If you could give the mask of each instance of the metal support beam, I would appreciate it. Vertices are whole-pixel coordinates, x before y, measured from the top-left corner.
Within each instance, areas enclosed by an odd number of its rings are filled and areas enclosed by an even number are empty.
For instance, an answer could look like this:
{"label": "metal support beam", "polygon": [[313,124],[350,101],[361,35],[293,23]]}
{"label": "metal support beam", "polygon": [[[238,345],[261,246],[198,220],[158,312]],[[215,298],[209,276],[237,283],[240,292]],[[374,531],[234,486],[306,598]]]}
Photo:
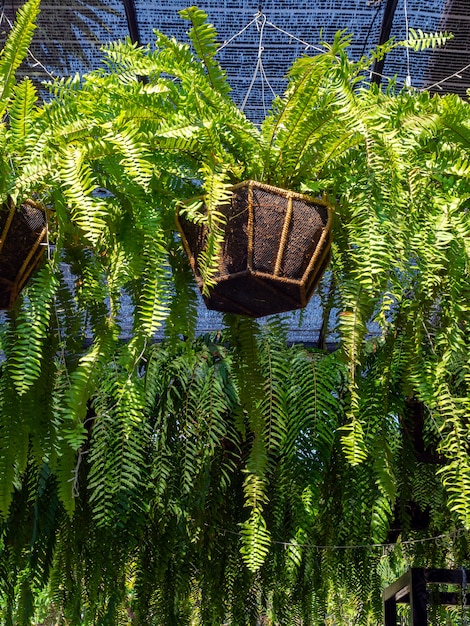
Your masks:
{"label": "metal support beam", "polygon": [[428,609],[429,595],[428,586],[443,584],[459,585],[462,589],[461,593],[436,591],[433,595],[434,602],[443,605],[470,606],[470,595],[466,591],[466,573],[464,569],[456,570],[412,568],[383,591],[384,626],[397,626],[397,603],[410,605],[411,619],[411,626],[428,626]]}
{"label": "metal support beam", "polygon": [[136,10],[134,0],[124,0],[124,5],[130,38],[133,43],[140,44],[140,38]]}
{"label": "metal support beam", "polygon": [[[384,11],[378,45],[381,45],[390,39],[390,36],[398,0],[387,0]],[[384,57],[383,59],[375,61],[372,70],[373,74],[372,75],[371,81],[379,85],[381,82],[381,74],[383,74],[385,59]]]}

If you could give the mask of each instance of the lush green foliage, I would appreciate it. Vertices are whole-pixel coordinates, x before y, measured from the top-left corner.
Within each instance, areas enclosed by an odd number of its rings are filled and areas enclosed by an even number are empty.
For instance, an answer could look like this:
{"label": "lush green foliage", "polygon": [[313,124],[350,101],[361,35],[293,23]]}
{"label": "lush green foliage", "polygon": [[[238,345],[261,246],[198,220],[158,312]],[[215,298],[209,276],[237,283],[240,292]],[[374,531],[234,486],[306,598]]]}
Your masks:
{"label": "lush green foliage", "polygon": [[[355,63],[347,57],[348,38],[339,34],[320,56],[300,58],[290,70],[288,88],[258,129],[232,103],[225,77],[216,60],[215,31],[195,7],[181,13],[192,24],[189,47],[158,33],[155,50],[118,42],[107,47],[102,68],[86,76],[63,79],[51,85],[51,102],[39,105],[30,80],[13,87],[12,76],[31,36],[38,3],[29,0],[0,59],[0,77],[8,119],[1,128],[1,199],[33,196],[50,209],[48,258],[2,326],[0,445],[0,584],[4,624],[26,624],[45,607],[40,603],[48,589],[57,624],[256,624],[260,615],[276,624],[374,623],[380,613],[380,589],[410,565],[468,564],[467,533],[457,533],[439,545],[419,540],[470,526],[470,464],[468,452],[469,380],[470,105],[458,98],[390,88],[385,94],[365,80],[372,60],[399,44],[418,49],[446,38],[414,32],[408,42],[387,45]],[[247,177],[329,197],[335,211],[333,260],[320,290],[327,332],[336,339],[334,352],[287,345],[283,323],[272,319],[262,329],[250,319],[228,319],[219,337],[195,338],[196,296],[174,225],[175,210],[183,203],[190,219],[206,221],[210,236],[204,260],[208,288],[220,237],[218,205],[232,183]],[[130,302],[132,327],[122,339],[123,300]],[[154,333],[165,322],[166,342],[153,345]],[[343,612],[346,598],[355,616]],[[209,211],[201,212],[201,194]]]}

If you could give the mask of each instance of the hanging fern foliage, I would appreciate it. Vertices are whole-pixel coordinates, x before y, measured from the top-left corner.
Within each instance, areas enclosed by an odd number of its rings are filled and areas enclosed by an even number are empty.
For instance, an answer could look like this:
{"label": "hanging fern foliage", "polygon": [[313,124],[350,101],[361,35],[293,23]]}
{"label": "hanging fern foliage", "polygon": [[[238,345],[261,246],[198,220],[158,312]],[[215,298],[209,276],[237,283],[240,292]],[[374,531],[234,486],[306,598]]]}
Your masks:
{"label": "hanging fern foliage", "polygon": [[[258,128],[231,101],[229,84],[217,61],[216,33],[202,10],[188,7],[181,16],[190,23],[189,45],[157,33],[155,49],[118,41],[105,47],[102,67],[84,76],[61,79],[50,85],[51,100],[41,105],[29,80],[15,86],[13,76],[33,32],[38,3],[30,0],[21,11],[0,61],[5,120],[1,127],[1,190],[17,203],[32,196],[48,208],[48,257],[2,325],[0,376],[0,615],[5,624],[38,623],[48,613],[63,624],[259,624],[378,623],[381,589],[410,566],[468,565],[470,466],[468,451],[469,382],[470,104],[452,95],[438,96],[390,87],[385,93],[364,78],[375,59],[400,45],[416,50],[442,44],[449,36],[411,31],[408,42],[389,42],[355,63],[348,58],[349,37],[339,33],[320,55],[298,59],[289,72],[287,89]],[[322,292],[329,350],[288,345],[286,322],[273,317],[264,323],[228,316],[217,336],[196,337],[197,298],[174,221],[177,210],[206,227],[208,244],[200,258],[207,290],[213,281],[223,228],[219,204],[227,199],[232,184],[249,178],[328,198],[334,209],[332,259]],[[165,326],[165,342],[155,344],[155,332]],[[446,534],[439,546],[427,538]]]}

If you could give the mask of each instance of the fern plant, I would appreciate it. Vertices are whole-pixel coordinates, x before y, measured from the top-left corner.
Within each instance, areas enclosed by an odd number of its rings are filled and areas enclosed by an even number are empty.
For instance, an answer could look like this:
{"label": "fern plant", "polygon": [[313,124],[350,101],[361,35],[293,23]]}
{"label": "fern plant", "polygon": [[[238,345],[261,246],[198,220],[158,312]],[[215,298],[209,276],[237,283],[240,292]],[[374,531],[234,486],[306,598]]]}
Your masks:
{"label": "fern plant", "polygon": [[[467,533],[456,533],[443,546],[421,540],[468,527],[470,479],[468,441],[469,104],[452,95],[440,97],[391,86],[385,94],[366,80],[371,61],[396,44],[388,44],[355,63],[347,57],[348,38],[340,34],[321,56],[300,58],[291,69],[286,95],[277,99],[260,130],[234,106],[224,74],[216,62],[215,32],[199,9],[184,10],[194,49],[158,33],[155,50],[120,42],[107,47],[102,68],[88,75],[55,81],[48,104],[39,104],[31,82],[5,88],[10,122],[3,127],[2,193],[19,200],[32,195],[51,209],[49,256],[2,327],[0,455],[0,583],[5,601],[0,608],[5,624],[32,621],[36,602],[49,584],[51,604],[64,622],[89,624],[156,623],[252,624],[260,617],[284,624],[345,622],[344,599],[351,601],[358,622],[369,623],[380,613],[380,588],[408,564],[437,565],[468,563]],[[335,211],[331,284],[321,287],[326,327],[338,337],[333,353],[286,345],[286,327],[275,319],[262,330],[253,320],[228,318],[222,336],[194,340],[197,299],[174,226],[176,205],[205,193],[210,213],[203,219],[197,204],[188,205],[188,217],[210,223],[215,251],[220,220],[216,207],[231,185],[245,177],[314,194],[327,193]],[[14,66],[36,9],[30,0],[16,34],[18,44],[6,50]],[[441,39],[416,33],[404,45],[431,45]],[[154,332],[165,322],[166,343],[153,345]],[[421,406],[421,426],[410,406]],[[415,510],[428,520],[420,528]],[[206,262],[210,277],[212,252]]]}

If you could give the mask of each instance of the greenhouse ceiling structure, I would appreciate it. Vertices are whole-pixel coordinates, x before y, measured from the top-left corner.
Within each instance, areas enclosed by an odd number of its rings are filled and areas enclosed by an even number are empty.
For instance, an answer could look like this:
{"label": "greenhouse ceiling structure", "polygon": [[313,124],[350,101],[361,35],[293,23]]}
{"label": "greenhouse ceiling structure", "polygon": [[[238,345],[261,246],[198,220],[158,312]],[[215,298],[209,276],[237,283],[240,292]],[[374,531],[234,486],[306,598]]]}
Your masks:
{"label": "greenhouse ceiling structure", "polygon": [[[384,64],[376,67],[375,79],[384,83],[394,79],[400,84],[409,83],[415,88],[454,92],[465,97],[470,84],[470,7],[465,0],[201,0],[199,5],[207,14],[219,33],[221,47],[219,57],[228,74],[235,99],[253,119],[260,118],[274,93],[281,92],[285,84],[284,76],[293,59],[302,54],[315,54],[320,43],[331,41],[336,31],[344,30],[352,35],[350,54],[355,59],[389,37],[399,40],[405,39],[410,29],[432,32],[447,31],[455,36],[443,49],[417,53],[397,50],[386,59]],[[40,80],[47,79],[50,72],[54,76],[86,71],[97,66],[101,57],[102,44],[129,36],[142,44],[152,43],[154,28],[184,40],[186,35],[187,24],[179,18],[178,11],[191,4],[183,0],[162,0],[149,2],[141,0],[44,0],[26,72]],[[20,1],[2,2],[2,21],[1,36],[5,38]]]}

